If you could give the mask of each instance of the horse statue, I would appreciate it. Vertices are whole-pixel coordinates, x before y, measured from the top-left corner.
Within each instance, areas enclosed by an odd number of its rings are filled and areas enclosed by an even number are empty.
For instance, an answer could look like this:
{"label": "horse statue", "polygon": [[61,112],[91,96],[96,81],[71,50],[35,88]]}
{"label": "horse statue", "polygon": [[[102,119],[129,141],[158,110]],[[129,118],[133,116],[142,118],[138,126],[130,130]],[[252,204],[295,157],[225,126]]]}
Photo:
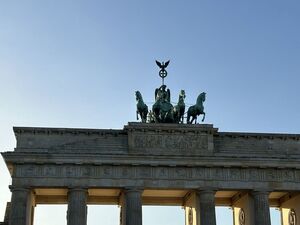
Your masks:
{"label": "horse statue", "polygon": [[148,106],[144,103],[141,93],[138,91],[135,92],[136,97],[137,105],[136,103],[137,109],[136,113],[137,117],[137,120],[139,120],[138,114],[139,115],[140,115],[142,121],[144,124],[147,120],[148,108]]}
{"label": "horse statue", "polygon": [[185,106],[184,100],[186,96],[185,94],[185,90],[181,90],[179,94],[179,97],[177,105],[174,106],[174,112],[173,110],[174,116],[174,122],[177,123],[181,123],[179,122],[183,123],[184,118]]}
{"label": "horse statue", "polygon": [[[204,121],[205,117],[205,115],[203,103],[205,101],[206,97],[206,93],[204,92],[202,92],[197,98],[196,104],[188,108],[187,115],[187,123],[190,124],[195,120],[195,125],[197,122],[197,116],[201,114],[203,114],[202,122]],[[192,117],[192,119],[190,122],[190,117]]]}

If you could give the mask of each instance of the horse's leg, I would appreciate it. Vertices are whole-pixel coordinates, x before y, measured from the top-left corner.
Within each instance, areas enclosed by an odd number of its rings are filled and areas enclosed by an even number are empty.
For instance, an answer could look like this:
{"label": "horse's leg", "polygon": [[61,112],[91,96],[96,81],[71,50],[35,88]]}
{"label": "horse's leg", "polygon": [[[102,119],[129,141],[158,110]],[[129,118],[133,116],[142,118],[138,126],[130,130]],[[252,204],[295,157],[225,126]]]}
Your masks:
{"label": "horse's leg", "polygon": [[147,122],[148,110],[144,112],[144,122],[146,123]]}
{"label": "horse's leg", "polygon": [[190,122],[189,119],[190,121],[190,115],[188,113],[187,118],[187,124],[191,123]]}
{"label": "horse's leg", "polygon": [[203,116],[202,123],[204,121],[205,117],[205,112],[203,112]]}
{"label": "horse's leg", "polygon": [[140,115],[142,123],[144,123],[144,112],[141,112],[141,115]]}
{"label": "horse's leg", "polygon": [[193,124],[193,122],[195,119],[195,117],[193,116],[190,122],[190,124]]}
{"label": "horse's leg", "polygon": [[137,120],[139,120],[138,113],[138,111],[136,111]]}

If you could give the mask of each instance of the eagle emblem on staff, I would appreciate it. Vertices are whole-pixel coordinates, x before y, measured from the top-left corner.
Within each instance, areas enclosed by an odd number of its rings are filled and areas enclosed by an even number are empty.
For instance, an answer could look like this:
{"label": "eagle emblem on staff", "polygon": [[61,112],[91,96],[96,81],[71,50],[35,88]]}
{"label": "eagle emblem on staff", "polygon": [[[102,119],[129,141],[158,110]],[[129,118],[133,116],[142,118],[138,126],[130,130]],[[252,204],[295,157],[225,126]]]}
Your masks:
{"label": "eagle emblem on staff", "polygon": [[164,84],[164,79],[167,75],[166,67],[169,65],[170,61],[169,59],[168,61],[164,63],[165,62],[160,62],[156,60],[156,63],[160,69],[159,74],[159,75],[163,80],[163,86]]}

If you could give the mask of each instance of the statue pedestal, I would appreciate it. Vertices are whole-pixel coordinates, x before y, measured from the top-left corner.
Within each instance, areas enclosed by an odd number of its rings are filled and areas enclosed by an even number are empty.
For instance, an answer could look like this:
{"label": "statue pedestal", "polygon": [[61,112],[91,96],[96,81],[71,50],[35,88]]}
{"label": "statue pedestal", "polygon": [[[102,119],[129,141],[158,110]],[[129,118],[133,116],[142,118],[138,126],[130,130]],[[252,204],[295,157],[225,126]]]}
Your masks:
{"label": "statue pedestal", "polygon": [[212,155],[214,146],[213,143],[213,136],[218,130],[209,124],[200,124],[196,125],[188,124],[157,124],[135,123],[129,123],[125,128],[128,132],[128,145],[129,153],[139,154],[168,155],[198,155]]}

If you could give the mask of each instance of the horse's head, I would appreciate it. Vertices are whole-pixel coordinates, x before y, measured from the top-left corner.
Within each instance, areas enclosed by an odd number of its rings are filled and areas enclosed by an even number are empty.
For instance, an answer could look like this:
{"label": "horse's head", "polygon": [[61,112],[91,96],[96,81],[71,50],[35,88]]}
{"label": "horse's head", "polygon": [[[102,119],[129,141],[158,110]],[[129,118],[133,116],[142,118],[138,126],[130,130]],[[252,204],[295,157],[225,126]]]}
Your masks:
{"label": "horse's head", "polygon": [[137,101],[142,100],[142,96],[140,92],[138,91],[135,92],[136,98]]}
{"label": "horse's head", "polygon": [[201,102],[201,103],[205,101],[206,99],[206,94],[207,93],[203,92],[198,96],[197,100],[197,104]]}
{"label": "horse's head", "polygon": [[186,97],[185,92],[185,90],[181,90],[179,94],[180,97],[185,98]]}
{"label": "horse's head", "polygon": [[185,94],[185,90],[181,90],[179,93],[178,103],[184,103],[184,100],[186,96]]}

